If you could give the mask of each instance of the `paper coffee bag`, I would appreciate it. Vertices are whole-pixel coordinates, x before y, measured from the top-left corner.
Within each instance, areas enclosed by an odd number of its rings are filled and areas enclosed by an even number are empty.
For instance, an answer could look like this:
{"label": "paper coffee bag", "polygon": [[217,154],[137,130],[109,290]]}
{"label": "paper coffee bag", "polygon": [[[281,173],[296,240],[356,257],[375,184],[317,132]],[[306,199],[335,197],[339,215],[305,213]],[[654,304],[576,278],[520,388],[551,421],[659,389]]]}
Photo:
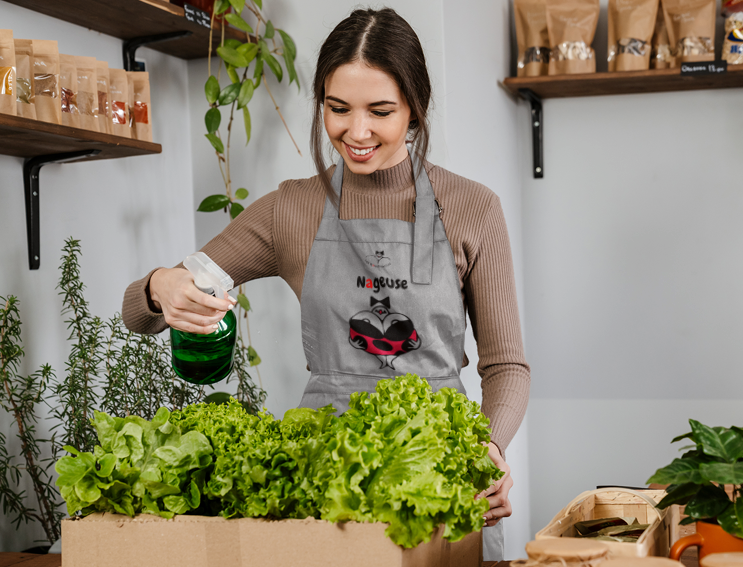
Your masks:
{"label": "paper coffee bag", "polygon": [[35,105],[34,103],[33,54],[32,40],[15,39],[14,41],[16,64],[16,107],[17,115],[32,119],[36,119]]}
{"label": "paper coffee bag", "polygon": [[34,55],[34,102],[37,119],[43,121],[57,124],[61,124],[61,111],[59,77],[59,56],[57,42],[50,40],[32,40],[32,47]]}
{"label": "paper coffee bag", "polygon": [[714,51],[716,4],[715,0],[661,0],[672,53],[677,64],[684,62],[714,61]]}
{"label": "paper coffee bag", "polygon": [[554,75],[588,73],[593,73],[596,69],[595,52],[591,46],[594,37],[599,15],[599,0],[546,0],[547,21],[550,44],[550,51],[549,74]]}
{"label": "paper coffee bag", "polygon": [[98,101],[97,88],[96,59],[92,57],[77,56],[75,59],[77,70],[77,103],[79,114],[79,119],[80,127],[87,130],[95,131],[99,131],[98,122]]}
{"label": "paper coffee bag", "polygon": [[0,113],[5,114],[16,115],[16,71],[15,50],[12,30],[0,30]]}
{"label": "paper coffee bag", "polygon": [[127,72],[130,84],[130,111],[132,130],[132,137],[144,141],[152,142],[151,106],[149,76],[148,72]]}
{"label": "paper coffee bag", "polygon": [[656,24],[657,15],[659,6],[659,0],[609,0],[608,11],[608,68],[610,72],[617,71],[648,70],[652,48],[651,43]]}
{"label": "paper coffee bag", "polygon": [[129,101],[130,99],[127,72],[121,69],[109,68],[109,97],[111,116],[111,134],[131,138],[131,130],[129,120]]}
{"label": "paper coffee bag", "polygon": [[546,14],[545,0],[514,0],[515,19],[518,49],[517,76],[536,76],[548,74],[550,46]]}

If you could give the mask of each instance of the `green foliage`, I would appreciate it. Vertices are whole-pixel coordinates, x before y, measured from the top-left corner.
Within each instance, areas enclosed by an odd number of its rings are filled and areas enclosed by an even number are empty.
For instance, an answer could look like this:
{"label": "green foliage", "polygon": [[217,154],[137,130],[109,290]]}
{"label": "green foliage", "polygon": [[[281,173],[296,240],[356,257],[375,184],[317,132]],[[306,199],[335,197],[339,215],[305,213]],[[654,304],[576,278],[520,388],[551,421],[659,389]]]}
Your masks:
{"label": "green foliage", "polygon": [[202,201],[197,210],[207,212],[214,211],[225,208],[230,205],[230,199],[225,195],[221,194],[211,195],[212,196],[207,197]]}
{"label": "green foliage", "polygon": [[[0,500],[4,514],[11,516],[17,528],[21,522],[37,521],[41,524],[50,543],[59,539],[62,514],[59,510],[58,495],[49,470],[61,449],[80,456],[74,463],[63,459],[57,470],[64,475],[60,487],[67,486],[64,498],[75,507],[87,508],[102,498],[98,509],[126,513],[141,505],[152,511],[180,513],[197,505],[195,489],[187,483],[185,492],[174,498],[171,489],[153,483],[177,485],[181,476],[190,474],[175,451],[194,454],[195,439],[170,435],[164,421],[152,431],[143,423],[162,421],[164,408],[179,409],[204,399],[205,391],[178,378],[172,368],[169,341],[162,336],[137,334],[126,330],[118,313],[105,323],[90,313],[80,274],[80,241],[67,239],[63,251],[59,287],[70,334],[71,349],[63,379],[57,379],[48,364],[29,376],[18,375],[19,366],[24,354],[21,344],[21,322],[16,297],[0,298],[0,407],[13,417],[21,447],[22,465],[8,451],[7,439],[0,433]],[[232,373],[228,379],[237,381],[236,397],[245,411],[255,415],[261,408],[267,394],[254,384],[249,373],[250,355],[244,344],[237,344]],[[56,432],[51,439],[40,439],[35,430],[38,403],[47,403],[57,424],[51,429]],[[123,476],[114,475],[111,455],[106,458],[97,445],[105,436],[110,421],[119,438],[110,448],[119,463],[128,458]],[[25,474],[30,476],[39,509],[28,505],[29,496],[18,488]],[[131,450],[139,443],[155,452],[141,457],[135,452],[124,455],[123,443]],[[51,452],[53,459],[42,460],[41,456],[44,446]],[[141,482],[128,484],[134,474],[141,474]]]}
{"label": "green foliage", "polygon": [[194,404],[171,414],[162,407],[151,422],[131,416],[123,419],[95,413],[95,425],[100,443],[92,453],[80,453],[71,448],[73,455],[61,458],[57,465],[60,486],[70,512],[114,511],[131,515],[141,512],[167,517],[188,512],[227,517],[320,518],[332,521],[388,522],[387,534],[396,544],[410,548],[429,540],[436,527],[445,524],[445,537],[454,542],[483,527],[487,499],[475,500],[475,495],[503,475],[487,456],[488,420],[479,412],[479,406],[454,390],[445,388],[434,394],[427,382],[413,375],[378,381],[376,392],[352,394],[349,411],[335,418],[332,405],[316,410],[301,408],[289,410],[280,421],[265,413],[250,415],[238,401],[214,395],[210,404]]}
{"label": "green foliage", "polygon": [[[740,498],[743,481],[743,429],[735,426],[728,428],[707,426],[695,420],[689,420],[692,431],[674,438],[672,442],[691,440],[694,444],[692,449],[659,470],[647,482],[652,483],[670,484],[667,495],[657,504],[660,509],[675,504],[686,504],[685,512],[689,517],[683,523],[689,523],[700,520],[715,521],[726,531],[737,537],[743,537],[743,505]],[[724,489],[724,485],[732,485],[732,500]]]}

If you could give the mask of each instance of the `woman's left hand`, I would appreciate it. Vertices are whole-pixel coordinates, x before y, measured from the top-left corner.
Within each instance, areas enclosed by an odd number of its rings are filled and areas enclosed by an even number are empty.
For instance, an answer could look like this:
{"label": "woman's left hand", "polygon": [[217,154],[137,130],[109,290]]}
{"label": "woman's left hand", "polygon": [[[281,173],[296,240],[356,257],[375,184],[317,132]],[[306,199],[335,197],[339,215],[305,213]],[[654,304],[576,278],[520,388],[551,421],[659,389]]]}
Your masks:
{"label": "woman's left hand", "polygon": [[496,525],[501,518],[510,516],[512,513],[512,508],[508,496],[510,490],[513,485],[513,481],[510,472],[510,468],[502,457],[499,449],[494,443],[490,442],[488,446],[489,451],[488,455],[497,467],[505,473],[501,479],[495,482],[485,490],[476,496],[476,499],[486,497],[489,503],[489,509],[484,515],[486,521],[484,525],[488,527]]}

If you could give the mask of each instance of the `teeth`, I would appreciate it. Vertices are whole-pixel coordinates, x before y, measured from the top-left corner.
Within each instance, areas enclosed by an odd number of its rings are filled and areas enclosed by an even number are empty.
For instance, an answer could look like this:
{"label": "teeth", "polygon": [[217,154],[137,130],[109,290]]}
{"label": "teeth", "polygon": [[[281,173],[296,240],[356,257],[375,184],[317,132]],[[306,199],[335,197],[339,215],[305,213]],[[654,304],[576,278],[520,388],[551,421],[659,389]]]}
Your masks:
{"label": "teeth", "polygon": [[355,155],[361,156],[366,155],[375,149],[376,148],[369,148],[361,150],[358,150],[349,146],[348,146]]}

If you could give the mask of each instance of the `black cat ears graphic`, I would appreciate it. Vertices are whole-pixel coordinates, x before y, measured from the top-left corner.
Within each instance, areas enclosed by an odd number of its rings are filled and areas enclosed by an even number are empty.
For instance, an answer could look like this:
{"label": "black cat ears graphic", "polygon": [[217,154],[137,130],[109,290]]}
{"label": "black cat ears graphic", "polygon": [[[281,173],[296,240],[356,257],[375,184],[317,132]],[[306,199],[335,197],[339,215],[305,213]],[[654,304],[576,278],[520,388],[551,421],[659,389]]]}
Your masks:
{"label": "black cat ears graphic", "polygon": [[388,309],[390,309],[390,302],[389,297],[380,300],[373,297],[371,297],[370,300],[370,306],[374,306],[376,304],[380,304],[384,306]]}

